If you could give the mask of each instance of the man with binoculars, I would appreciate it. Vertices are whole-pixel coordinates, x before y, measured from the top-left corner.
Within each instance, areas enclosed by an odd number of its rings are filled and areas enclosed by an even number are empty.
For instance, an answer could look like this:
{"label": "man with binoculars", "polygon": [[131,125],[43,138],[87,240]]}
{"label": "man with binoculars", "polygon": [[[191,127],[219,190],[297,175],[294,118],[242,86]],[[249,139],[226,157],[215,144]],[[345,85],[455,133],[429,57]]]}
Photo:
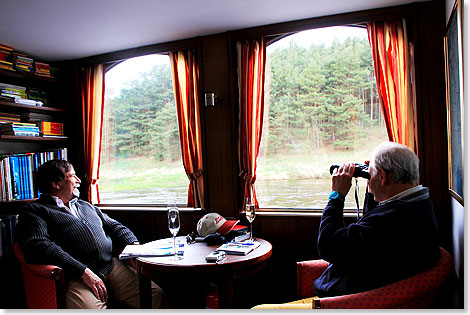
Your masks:
{"label": "man with binoculars", "polygon": [[344,199],[351,187],[352,178],[355,174],[355,163],[346,163],[333,170],[332,183],[332,190],[326,207],[323,211],[317,245],[320,257],[330,263],[329,267],[314,283],[316,294],[321,297],[356,293],[384,286],[424,271],[434,265],[438,260],[439,252],[437,224],[429,194],[428,188],[419,185],[419,161],[414,152],[406,146],[391,142],[384,142],[374,150],[368,169],[369,176],[368,187],[364,204],[364,214],[356,223],[345,226],[343,222]]}
{"label": "man with binoculars", "polygon": [[[419,160],[411,149],[403,145],[391,142],[384,142],[374,149],[370,163],[361,164],[355,163],[347,163],[340,166],[332,165],[330,171],[332,175],[332,192],[329,196],[328,204],[323,211],[317,244],[320,257],[331,264],[313,284],[317,296],[322,297],[343,295],[366,291],[384,286],[424,271],[435,265],[440,253],[436,220],[428,189],[418,184],[419,176]],[[343,219],[344,200],[350,189],[353,176],[368,178],[368,191],[364,203],[363,216],[355,223],[345,226]],[[264,304],[253,307],[259,309],[269,309],[312,308],[313,297],[284,304]]]}

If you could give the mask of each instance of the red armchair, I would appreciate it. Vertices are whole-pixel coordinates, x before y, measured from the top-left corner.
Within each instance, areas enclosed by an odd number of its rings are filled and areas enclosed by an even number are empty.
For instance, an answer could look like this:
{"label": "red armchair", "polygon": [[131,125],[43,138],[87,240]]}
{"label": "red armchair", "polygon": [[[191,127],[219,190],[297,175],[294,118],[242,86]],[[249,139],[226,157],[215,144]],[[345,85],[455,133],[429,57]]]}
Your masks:
{"label": "red armchair", "polygon": [[51,309],[64,308],[65,296],[63,270],[59,267],[51,265],[45,265],[29,264],[25,262],[23,251],[21,247],[18,243],[15,243],[14,248],[15,254],[21,266],[24,283],[25,294],[26,296],[27,308],[32,309]]}
{"label": "red armchair", "polygon": [[[436,265],[430,269],[422,273],[383,287],[360,293],[338,296],[313,299],[313,308],[356,309],[383,309],[406,308],[410,309],[415,308],[431,308],[434,306],[442,288],[451,277],[453,270],[453,260],[451,256],[445,249],[441,248],[440,257]],[[314,296],[313,287],[314,280],[319,277],[328,265],[328,261],[320,260],[297,262],[297,293],[300,298],[306,298]]]}

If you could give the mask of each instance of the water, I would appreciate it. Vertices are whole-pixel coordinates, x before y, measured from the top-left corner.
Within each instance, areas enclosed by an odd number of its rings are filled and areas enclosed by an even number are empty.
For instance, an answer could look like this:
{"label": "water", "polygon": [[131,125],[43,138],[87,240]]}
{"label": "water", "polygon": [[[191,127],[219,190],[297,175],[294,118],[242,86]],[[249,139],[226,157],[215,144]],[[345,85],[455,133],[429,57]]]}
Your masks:
{"label": "water", "polygon": [[187,204],[187,199],[188,187],[158,188],[135,190],[111,192],[113,191],[104,192],[100,191],[100,199],[101,203],[106,204],[167,204],[168,200],[172,200],[177,204]]}
{"label": "water", "polygon": [[[262,181],[260,180],[256,182],[256,191],[260,207],[310,208],[311,209],[322,209],[327,205],[328,196],[331,192],[331,178],[323,179],[291,180],[272,180]],[[354,183],[346,198],[345,208],[356,208],[354,193]],[[367,181],[361,178],[358,180],[359,190],[359,197],[360,205],[362,205]]]}
{"label": "water", "polygon": [[[256,183],[256,191],[259,203],[261,208],[299,208],[322,209],[326,206],[329,195],[331,191],[331,178],[323,179],[291,180],[269,180],[263,181],[259,179]],[[122,192],[100,192],[101,203],[122,204],[166,204],[168,200],[174,200],[178,204],[187,204],[187,187],[180,188],[157,188],[142,190],[137,190]],[[354,183],[346,199],[346,208],[356,209],[356,205],[354,197]],[[359,178],[359,196],[360,206],[362,207],[366,184],[366,179]]]}

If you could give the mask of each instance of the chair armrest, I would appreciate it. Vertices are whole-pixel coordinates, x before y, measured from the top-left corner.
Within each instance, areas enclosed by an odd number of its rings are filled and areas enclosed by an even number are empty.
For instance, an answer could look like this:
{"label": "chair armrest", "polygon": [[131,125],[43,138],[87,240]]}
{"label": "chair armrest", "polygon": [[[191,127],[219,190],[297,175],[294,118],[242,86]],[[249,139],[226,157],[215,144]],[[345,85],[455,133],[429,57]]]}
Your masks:
{"label": "chair armrest", "polygon": [[35,275],[44,278],[54,280],[58,280],[62,279],[63,275],[63,269],[57,266],[53,265],[42,265],[24,264],[24,267],[30,271]]}
{"label": "chair armrest", "polygon": [[297,262],[297,293],[298,297],[303,298],[311,297],[314,295],[313,284],[314,280],[318,278],[324,271],[328,267],[329,263],[324,260],[311,260],[309,261]]}
{"label": "chair armrest", "polygon": [[60,267],[54,265],[50,265],[30,264],[25,261],[23,251],[21,247],[17,242],[14,246],[15,255],[20,263],[22,267],[28,270],[33,274],[42,278],[48,279],[57,280],[61,279],[63,275],[63,269]]}

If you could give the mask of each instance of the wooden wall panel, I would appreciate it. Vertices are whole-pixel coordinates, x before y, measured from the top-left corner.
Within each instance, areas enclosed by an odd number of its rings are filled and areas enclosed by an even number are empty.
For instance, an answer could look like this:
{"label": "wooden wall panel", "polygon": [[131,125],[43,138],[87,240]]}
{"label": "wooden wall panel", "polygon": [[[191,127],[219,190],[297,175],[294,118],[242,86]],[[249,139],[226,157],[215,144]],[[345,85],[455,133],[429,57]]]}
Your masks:
{"label": "wooden wall panel", "polygon": [[238,183],[237,168],[238,170],[236,138],[236,124],[238,120],[236,108],[236,101],[231,89],[231,83],[234,76],[233,71],[237,71],[231,65],[231,53],[229,45],[228,33],[203,37],[202,44],[201,88],[205,91],[213,91],[217,93],[218,97],[214,106],[203,108],[204,114],[203,128],[204,154],[205,159],[204,170],[205,192],[206,208],[207,212],[216,212],[228,217],[238,217],[237,209]]}

